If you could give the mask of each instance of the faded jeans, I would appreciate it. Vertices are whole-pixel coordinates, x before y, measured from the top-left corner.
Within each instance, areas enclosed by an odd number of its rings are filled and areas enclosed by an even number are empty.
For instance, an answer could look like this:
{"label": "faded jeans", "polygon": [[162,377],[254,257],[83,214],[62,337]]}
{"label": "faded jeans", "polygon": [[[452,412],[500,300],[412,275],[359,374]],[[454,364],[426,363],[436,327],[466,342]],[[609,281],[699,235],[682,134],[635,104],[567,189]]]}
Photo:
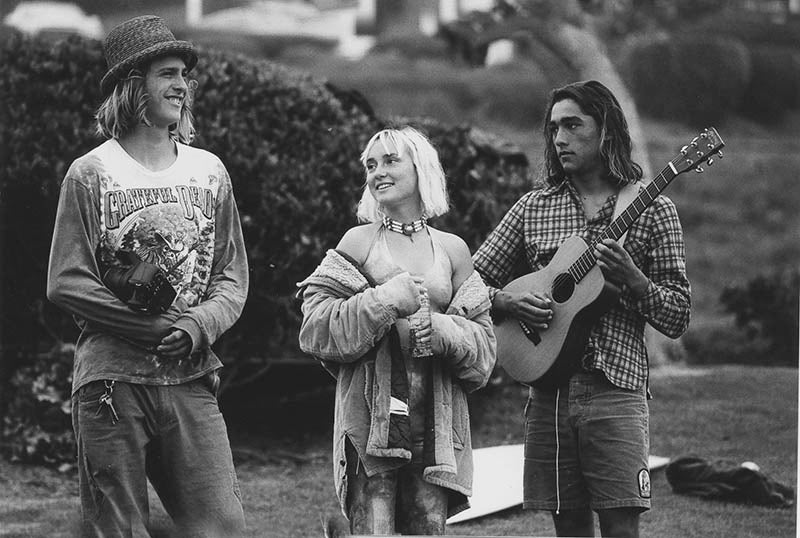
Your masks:
{"label": "faded jeans", "polygon": [[177,537],[204,537],[239,536],[244,530],[244,516],[225,423],[208,376],[198,380],[175,386],[156,386],[114,382],[112,401],[118,420],[113,415],[111,408],[99,401],[107,389],[104,381],[92,382],[80,388],[72,399],[73,424],[78,448],[78,464],[84,535],[110,537],[149,536],[148,478],[175,524]]}

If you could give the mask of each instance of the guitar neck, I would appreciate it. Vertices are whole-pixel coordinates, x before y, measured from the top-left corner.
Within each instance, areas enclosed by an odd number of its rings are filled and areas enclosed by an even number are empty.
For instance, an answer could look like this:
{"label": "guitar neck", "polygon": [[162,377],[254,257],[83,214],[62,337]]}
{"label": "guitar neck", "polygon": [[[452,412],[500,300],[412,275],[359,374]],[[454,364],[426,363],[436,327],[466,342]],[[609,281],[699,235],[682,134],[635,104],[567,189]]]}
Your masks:
{"label": "guitar neck", "polygon": [[638,194],[625,210],[606,227],[583,253],[570,267],[568,271],[575,281],[579,281],[593,268],[597,260],[594,254],[595,246],[603,240],[609,238],[617,241],[653,202],[657,197],[678,174],[674,163],[682,157],[678,156],[672,161],[649,183]]}

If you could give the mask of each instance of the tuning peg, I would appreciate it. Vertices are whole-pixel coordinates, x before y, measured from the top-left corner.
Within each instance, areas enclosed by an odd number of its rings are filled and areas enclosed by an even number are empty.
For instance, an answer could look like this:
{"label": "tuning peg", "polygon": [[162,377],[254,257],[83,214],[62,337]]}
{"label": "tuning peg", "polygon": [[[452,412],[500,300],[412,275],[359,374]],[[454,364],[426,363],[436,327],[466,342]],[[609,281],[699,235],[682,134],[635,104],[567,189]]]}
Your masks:
{"label": "tuning peg", "polygon": [[688,146],[683,146],[680,151],[680,153],[684,156],[686,156],[688,152]]}
{"label": "tuning peg", "polygon": [[709,136],[708,133],[708,129],[705,129],[700,135],[701,138],[707,138]]}
{"label": "tuning peg", "polygon": [[712,166],[714,164],[714,160],[713,158],[709,158],[707,161],[707,165],[710,166]]}
{"label": "tuning peg", "polygon": [[719,150],[717,153],[718,158],[721,159],[723,158],[723,154],[722,150]]}
{"label": "tuning peg", "polygon": [[705,170],[701,167],[699,166],[694,170],[698,173],[703,173]]}

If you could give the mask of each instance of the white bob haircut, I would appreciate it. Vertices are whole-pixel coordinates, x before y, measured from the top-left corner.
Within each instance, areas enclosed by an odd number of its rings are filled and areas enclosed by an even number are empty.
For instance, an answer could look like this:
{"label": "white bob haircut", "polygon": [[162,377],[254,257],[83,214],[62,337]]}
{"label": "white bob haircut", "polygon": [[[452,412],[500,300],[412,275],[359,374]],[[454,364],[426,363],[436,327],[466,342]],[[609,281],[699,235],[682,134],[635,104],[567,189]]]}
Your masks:
{"label": "white bob haircut", "polygon": [[[365,168],[368,156],[374,145],[380,143],[386,153],[394,152],[410,154],[417,174],[423,213],[428,219],[447,213],[449,206],[445,176],[436,150],[422,133],[409,126],[396,129],[390,128],[381,130],[371,137],[360,157],[360,161]],[[357,217],[360,222],[376,222],[382,220],[384,215],[365,183],[362,196],[357,209]]]}

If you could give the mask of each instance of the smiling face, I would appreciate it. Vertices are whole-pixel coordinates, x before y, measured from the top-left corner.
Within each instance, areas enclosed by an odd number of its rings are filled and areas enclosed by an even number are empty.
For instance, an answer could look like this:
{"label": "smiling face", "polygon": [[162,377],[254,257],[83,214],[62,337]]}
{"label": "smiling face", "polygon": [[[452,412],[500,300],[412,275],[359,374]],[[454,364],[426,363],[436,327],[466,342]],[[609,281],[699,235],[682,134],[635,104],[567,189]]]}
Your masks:
{"label": "smiling face", "polygon": [[596,174],[600,175],[604,174],[604,164],[600,153],[601,135],[599,127],[594,119],[583,112],[578,104],[573,99],[562,99],[553,105],[549,126],[550,137],[565,175],[574,179],[578,179]]}
{"label": "smiling face", "polygon": [[395,208],[411,203],[415,204],[421,209],[421,201],[418,183],[418,176],[411,155],[407,149],[398,147],[389,140],[375,142],[369,152],[365,161],[367,187],[378,204],[386,209]]}
{"label": "smiling face", "polygon": [[145,84],[148,100],[146,117],[153,126],[167,128],[180,120],[182,109],[186,102],[188,94],[187,69],[184,60],[178,57],[168,56],[157,58],[150,64],[145,79]]}

